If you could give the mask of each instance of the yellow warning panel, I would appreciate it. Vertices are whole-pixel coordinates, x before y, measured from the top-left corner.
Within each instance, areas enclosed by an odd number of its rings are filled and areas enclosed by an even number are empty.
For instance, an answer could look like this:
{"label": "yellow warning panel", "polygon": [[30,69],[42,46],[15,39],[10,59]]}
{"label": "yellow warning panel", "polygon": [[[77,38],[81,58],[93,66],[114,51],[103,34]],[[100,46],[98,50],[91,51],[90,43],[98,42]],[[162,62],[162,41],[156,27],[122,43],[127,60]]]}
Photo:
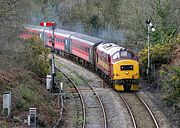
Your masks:
{"label": "yellow warning panel", "polygon": [[137,84],[133,84],[132,86],[131,84],[131,91],[137,91],[138,89],[138,85]]}
{"label": "yellow warning panel", "polygon": [[124,91],[124,89],[123,85],[115,84],[114,86],[115,90],[120,91]]}

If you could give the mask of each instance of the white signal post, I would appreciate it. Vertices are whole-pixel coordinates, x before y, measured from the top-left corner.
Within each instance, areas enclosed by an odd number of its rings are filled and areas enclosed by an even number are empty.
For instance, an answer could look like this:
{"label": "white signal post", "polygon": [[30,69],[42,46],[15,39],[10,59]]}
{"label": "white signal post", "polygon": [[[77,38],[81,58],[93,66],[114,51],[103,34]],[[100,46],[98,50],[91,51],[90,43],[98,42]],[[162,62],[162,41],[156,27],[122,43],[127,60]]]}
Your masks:
{"label": "white signal post", "polygon": [[55,50],[54,45],[55,45],[54,40],[54,31],[56,27],[56,23],[53,21],[51,22],[40,22],[40,26],[48,27],[52,27],[52,46],[51,50],[52,54],[52,91],[56,90],[55,89],[55,83],[54,79],[55,75],[55,65],[54,54]]}
{"label": "white signal post", "polygon": [[151,21],[149,20],[151,19],[147,19],[146,23],[148,30],[148,34],[147,32],[148,36],[148,60],[147,73],[149,76],[150,72],[150,28],[153,33],[155,30],[154,26],[153,26]]}

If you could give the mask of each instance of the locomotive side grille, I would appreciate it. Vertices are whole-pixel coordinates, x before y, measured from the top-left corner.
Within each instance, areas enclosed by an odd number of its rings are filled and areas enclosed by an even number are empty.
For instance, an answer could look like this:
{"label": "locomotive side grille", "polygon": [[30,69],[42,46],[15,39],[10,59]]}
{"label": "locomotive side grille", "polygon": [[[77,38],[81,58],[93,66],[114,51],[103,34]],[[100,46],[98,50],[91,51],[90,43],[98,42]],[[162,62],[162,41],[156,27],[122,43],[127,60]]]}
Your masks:
{"label": "locomotive side grille", "polygon": [[126,70],[133,70],[133,65],[124,65],[120,66],[121,71]]}

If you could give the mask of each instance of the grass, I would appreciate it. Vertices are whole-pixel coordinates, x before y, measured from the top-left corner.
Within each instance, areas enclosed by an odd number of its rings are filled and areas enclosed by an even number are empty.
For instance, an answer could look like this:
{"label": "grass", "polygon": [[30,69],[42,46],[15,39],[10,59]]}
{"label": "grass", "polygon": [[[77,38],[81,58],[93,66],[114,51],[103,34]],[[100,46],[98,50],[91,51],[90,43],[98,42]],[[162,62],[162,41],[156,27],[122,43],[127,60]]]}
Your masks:
{"label": "grass", "polygon": [[62,73],[58,72],[56,72],[55,80],[59,80],[63,78],[64,75]]}
{"label": "grass", "polygon": [[73,80],[74,80],[76,84],[81,85],[86,85],[87,84],[83,77],[78,75],[75,73],[71,73],[70,75]]}

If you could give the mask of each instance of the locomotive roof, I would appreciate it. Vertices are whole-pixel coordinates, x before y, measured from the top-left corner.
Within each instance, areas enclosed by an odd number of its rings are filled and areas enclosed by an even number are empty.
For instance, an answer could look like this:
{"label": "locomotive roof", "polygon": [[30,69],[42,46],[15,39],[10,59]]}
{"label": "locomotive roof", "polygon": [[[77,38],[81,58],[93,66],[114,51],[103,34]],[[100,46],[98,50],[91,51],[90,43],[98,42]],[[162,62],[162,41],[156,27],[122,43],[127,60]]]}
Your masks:
{"label": "locomotive roof", "polygon": [[113,43],[109,43],[106,42],[102,43],[99,45],[97,47],[98,50],[103,52],[109,55],[112,55],[118,51],[122,50],[120,49],[126,49],[124,47],[117,45]]}

